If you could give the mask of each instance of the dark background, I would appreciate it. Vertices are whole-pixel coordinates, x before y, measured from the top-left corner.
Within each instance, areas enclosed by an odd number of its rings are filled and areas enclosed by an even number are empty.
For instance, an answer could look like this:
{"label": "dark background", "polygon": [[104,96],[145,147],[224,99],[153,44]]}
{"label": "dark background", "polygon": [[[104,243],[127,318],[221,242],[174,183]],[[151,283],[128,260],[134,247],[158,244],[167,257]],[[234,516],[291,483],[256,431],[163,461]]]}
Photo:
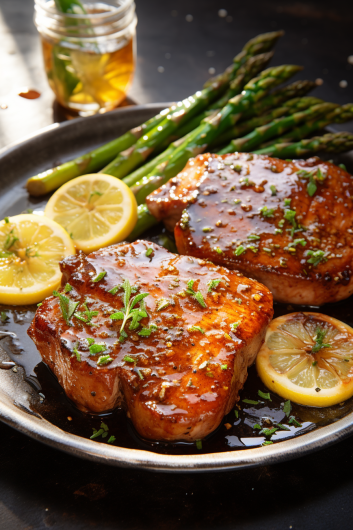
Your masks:
{"label": "dark background", "polygon": [[[158,474],[108,467],[73,458],[36,442],[0,423],[0,528],[5,529],[142,529],[295,529],[353,529],[353,440],[348,439],[332,447],[298,460],[272,466],[232,472],[195,475]],[[353,0],[296,2],[210,0],[137,0],[138,26],[138,56],[136,77],[129,96],[136,103],[178,100],[197,91],[209,76],[208,68],[215,68],[217,74],[225,68],[247,40],[259,33],[283,28],[287,33],[278,44],[273,64],[290,63],[302,64],[306,70],[297,78],[322,79],[324,83],[314,92],[317,96],[334,102],[345,103],[353,100],[353,67],[347,60],[353,53]],[[0,0],[0,108],[0,129],[0,146],[5,146],[63,118],[46,83],[37,33],[32,21],[33,7],[31,0]],[[38,90],[43,95],[37,100],[25,100],[16,95],[25,86]],[[218,17],[218,9],[228,10],[228,17]],[[339,84],[344,79],[348,84],[346,88],[340,88]],[[193,15],[193,21],[187,22],[186,15]],[[353,130],[352,122],[343,129]]]}

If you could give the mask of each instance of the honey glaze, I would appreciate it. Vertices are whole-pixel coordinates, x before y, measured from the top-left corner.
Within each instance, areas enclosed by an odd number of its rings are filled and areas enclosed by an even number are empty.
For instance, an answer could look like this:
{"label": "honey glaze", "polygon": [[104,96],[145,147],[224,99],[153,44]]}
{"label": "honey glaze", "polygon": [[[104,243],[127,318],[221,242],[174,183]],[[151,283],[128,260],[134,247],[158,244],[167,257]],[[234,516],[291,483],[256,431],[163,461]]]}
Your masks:
{"label": "honey glaze", "polygon": [[[141,438],[134,428],[124,408],[118,408],[103,415],[88,414],[79,411],[69,400],[53,374],[41,360],[37,349],[27,335],[27,329],[34,315],[36,307],[16,308],[7,306],[0,308],[2,316],[0,323],[0,346],[8,353],[9,361],[3,361],[0,368],[9,369],[3,362],[12,362],[25,368],[27,379],[39,393],[40,398],[32,403],[32,411],[66,432],[88,438],[92,437],[93,429],[99,430],[102,420],[109,428],[107,438],[97,437],[94,441],[106,443],[111,436],[115,437],[113,444],[125,448],[150,450],[159,453],[176,455],[202,453],[212,453],[244,449],[251,447],[261,446],[265,439],[253,427],[256,423],[269,428],[274,424],[281,423],[288,427],[289,431],[278,430],[271,438],[274,443],[303,434],[336,421],[353,411],[353,398],[336,406],[321,409],[293,404],[291,413],[302,426],[288,425],[286,416],[283,410],[284,399],[271,392],[271,401],[260,398],[257,391],[268,392],[257,375],[255,365],[249,369],[249,376],[241,393],[239,402],[223,419],[217,429],[202,442],[202,449],[198,450],[194,443],[185,442],[171,443],[148,441]],[[351,299],[339,303],[326,306],[319,311],[352,325]],[[294,307],[275,303],[275,317],[294,311],[298,311],[308,309],[300,306]],[[256,405],[247,403],[242,400],[257,401]]]}

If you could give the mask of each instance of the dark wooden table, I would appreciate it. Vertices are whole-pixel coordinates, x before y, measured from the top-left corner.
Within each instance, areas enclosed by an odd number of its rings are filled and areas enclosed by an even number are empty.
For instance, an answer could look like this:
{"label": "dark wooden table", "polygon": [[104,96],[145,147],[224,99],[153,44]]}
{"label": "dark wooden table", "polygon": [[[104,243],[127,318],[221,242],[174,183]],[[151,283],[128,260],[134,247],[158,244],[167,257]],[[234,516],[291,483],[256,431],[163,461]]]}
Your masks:
{"label": "dark wooden table", "polygon": [[[1,529],[121,529],[267,529],[353,529],[353,440],[348,439],[336,445],[301,459],[273,466],[232,472],[197,475],[156,474],[134,470],[113,468],[73,458],[36,442],[0,423],[0,525]],[[137,72],[129,98],[138,103],[178,100],[195,92],[209,76],[208,69],[213,68],[220,73],[249,38],[261,32],[282,28],[286,30],[286,35],[278,46],[273,64],[287,62],[302,64],[306,67],[301,78],[322,79],[324,83],[315,91],[318,97],[340,103],[352,101],[353,67],[347,59],[353,55],[353,8],[351,0],[298,2],[267,0],[254,0],[241,3],[228,0],[137,0],[138,23],[138,57]],[[65,118],[49,89],[44,75],[38,37],[32,21],[33,8],[31,0],[0,0],[0,147],[5,146]],[[24,86],[38,90],[42,95],[38,100],[24,100],[17,95]],[[227,17],[218,16],[218,9],[227,9]],[[352,122],[343,129],[353,130]]]}

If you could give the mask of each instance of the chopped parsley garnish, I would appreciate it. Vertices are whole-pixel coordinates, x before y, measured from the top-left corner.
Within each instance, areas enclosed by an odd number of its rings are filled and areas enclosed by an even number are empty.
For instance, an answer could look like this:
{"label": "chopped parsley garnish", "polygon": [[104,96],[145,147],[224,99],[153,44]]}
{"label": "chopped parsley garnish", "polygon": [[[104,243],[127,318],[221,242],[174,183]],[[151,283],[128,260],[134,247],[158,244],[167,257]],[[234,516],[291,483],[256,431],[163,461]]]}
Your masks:
{"label": "chopped parsley garnish", "polygon": [[246,249],[243,245],[239,245],[235,251],[234,250],[234,255],[236,256],[240,256],[242,254],[246,251]]}
{"label": "chopped parsley garnish", "polygon": [[91,345],[95,343],[95,339],[94,339],[90,337],[89,337],[85,340],[87,340],[89,345]]}
{"label": "chopped parsley garnish", "polygon": [[106,271],[104,271],[100,272],[93,280],[92,278],[92,282],[96,283],[102,280],[106,275],[107,274]]}
{"label": "chopped parsley garnish", "polygon": [[68,326],[71,323],[69,322],[71,318],[74,314],[79,304],[79,302],[74,302],[68,297],[54,290],[53,295],[59,297],[60,308],[64,319]]}
{"label": "chopped parsley garnish", "polygon": [[215,289],[219,284],[222,280],[223,279],[214,279],[212,280],[211,280],[207,283],[208,287],[208,293]]}
{"label": "chopped parsley garnish", "polygon": [[202,231],[206,233],[214,231],[213,230],[213,228],[211,227],[206,227],[202,228]]}
{"label": "chopped parsley garnish", "polygon": [[260,214],[264,217],[273,217],[274,211],[274,209],[270,208],[270,210],[267,206],[263,206],[263,207],[259,209]]}
{"label": "chopped parsley garnish", "polygon": [[167,308],[170,305],[172,305],[172,301],[168,299],[164,298],[160,298],[162,299],[157,300],[156,305],[156,310],[159,311],[160,311]]}
{"label": "chopped parsley garnish", "polygon": [[149,257],[153,252],[153,249],[149,247],[146,251],[145,255],[147,256],[145,257]]}
{"label": "chopped parsley garnish", "polygon": [[288,418],[289,416],[292,408],[290,400],[288,400],[284,402],[283,411],[286,415]]}
{"label": "chopped parsley garnish", "polygon": [[120,285],[115,286],[107,292],[109,293],[113,295],[114,295],[122,288],[122,284],[118,284]]}
{"label": "chopped parsley garnish", "polygon": [[199,326],[192,326],[187,329],[190,331],[197,331],[203,333],[201,334],[205,334],[205,333],[204,329]]}
{"label": "chopped parsley garnish", "polygon": [[291,416],[288,421],[289,424],[292,424],[297,427],[302,427],[302,425],[293,417],[295,416]]}
{"label": "chopped parsley garnish", "polygon": [[116,437],[112,435],[108,440],[107,443],[109,443],[109,444],[114,442],[116,439]]}
{"label": "chopped parsley garnish", "polygon": [[192,295],[195,300],[204,308],[208,307],[207,306],[205,302],[202,294],[201,291],[197,291],[197,293],[193,288],[193,284],[194,286],[195,280],[190,279],[187,283],[187,288],[185,291],[187,294]]}
{"label": "chopped parsley garnish", "polygon": [[37,306],[37,307],[41,307],[43,304],[42,303],[38,303]]}
{"label": "chopped parsley garnish", "polygon": [[240,324],[240,322],[236,322],[234,323],[233,323],[230,325],[231,331],[234,331],[232,332],[236,331],[236,330]]}
{"label": "chopped parsley garnish", "polygon": [[315,343],[315,344],[312,349],[312,353],[316,353],[323,348],[329,348],[332,346],[329,344],[324,342],[325,337],[328,331],[323,329],[318,326],[316,329],[316,336],[314,337]]}
{"label": "chopped parsley garnish", "polygon": [[[132,298],[131,299],[132,287],[128,279],[125,279],[122,285],[124,292],[123,300],[124,306],[121,310],[109,316],[113,320],[123,320],[120,330],[120,334],[119,341],[122,342],[127,336],[124,328],[128,320],[131,319],[129,329],[134,330],[138,328],[140,324],[139,323],[141,319],[148,316],[145,307],[144,300],[150,293],[140,293]],[[135,304],[139,304],[139,307],[134,309]]]}
{"label": "chopped parsley garnish", "polygon": [[260,404],[258,403],[260,402],[248,399],[243,399],[242,401],[247,404],[256,405]]}
{"label": "chopped parsley garnish", "polygon": [[314,251],[312,250],[308,250],[307,253],[308,257],[309,255],[311,257],[306,261],[311,264],[315,267],[316,266],[322,261],[324,262],[328,260],[327,259],[325,255],[325,252],[321,250]]}
{"label": "chopped parsley garnish", "polygon": [[97,195],[98,196],[102,196],[103,194],[103,193],[98,191],[94,191],[90,193],[89,200],[88,202],[90,202],[92,197]]}
{"label": "chopped parsley garnish", "polygon": [[132,363],[136,363],[138,361],[130,356],[126,355],[125,357],[124,355],[123,361]]}
{"label": "chopped parsley garnish", "polygon": [[219,247],[215,247],[214,251],[215,250],[218,254],[223,254],[223,252],[221,248]]}
{"label": "chopped parsley garnish", "polygon": [[138,333],[138,335],[146,337],[150,336],[152,332],[157,330],[158,328],[159,327],[155,324],[150,324],[148,328],[147,327],[143,327]]}
{"label": "chopped parsley garnish", "polygon": [[253,429],[261,430],[263,428],[258,424],[254,424],[253,427]]}
{"label": "chopped parsley garnish", "polygon": [[196,447],[198,450],[202,450],[202,440],[196,440]]}
{"label": "chopped parsley garnish", "polygon": [[251,234],[246,237],[250,240],[260,240],[260,236],[259,236],[255,234]]}
{"label": "chopped parsley garnish", "polygon": [[90,355],[95,355],[100,353],[106,350],[106,345],[102,344],[91,344],[89,348]]}
{"label": "chopped parsley garnish", "polygon": [[227,364],[223,364],[222,366],[221,364],[221,370],[227,370],[228,367]]}
{"label": "chopped parsley garnish", "polygon": [[338,167],[339,167],[345,171],[347,171],[347,169],[345,165],[346,164],[340,163]]}
{"label": "chopped parsley garnish", "polygon": [[235,409],[234,412],[236,418],[238,419],[239,418],[239,414],[238,410]]}
{"label": "chopped parsley garnish", "polygon": [[5,217],[4,220],[6,224],[9,224],[9,218],[7,217]]}
{"label": "chopped parsley garnish", "polygon": [[72,287],[68,282],[65,286],[64,291],[66,293],[70,292],[73,288]]}
{"label": "chopped parsley garnish", "polygon": [[290,431],[290,429],[286,426],[280,423],[277,423],[276,426],[281,430]]}
{"label": "chopped parsley garnish", "polygon": [[306,246],[307,243],[305,239],[295,239],[291,244],[290,242],[290,246],[293,247],[297,246],[298,244],[302,246]]}
{"label": "chopped parsley garnish", "polygon": [[273,441],[269,440],[267,440],[263,442],[262,445],[265,446],[273,444]]}
{"label": "chopped parsley garnish", "polygon": [[97,311],[90,311],[87,306],[87,303],[83,303],[83,308],[84,306],[85,311],[76,311],[74,316],[83,322],[88,325],[92,325],[91,321],[94,316],[98,316],[99,312]]}
{"label": "chopped parsley garnish", "polygon": [[308,179],[307,190],[308,193],[311,198],[314,195],[317,190],[317,182],[322,182],[325,180],[326,176],[321,170],[322,169],[318,168],[311,171],[301,170],[296,172],[300,179],[301,178]]}
{"label": "chopped parsley garnish", "polygon": [[266,428],[262,429],[259,434],[263,434],[267,437],[271,437],[278,429],[279,428],[274,427],[270,429]]}
{"label": "chopped parsley garnish", "polygon": [[[100,436],[102,436],[102,438],[105,438],[108,434],[109,429],[107,425],[103,422],[101,422],[100,429],[98,430],[94,428],[93,429],[93,433],[90,439],[94,439]],[[109,444],[112,437],[115,441],[115,436],[111,436],[108,441]]]}
{"label": "chopped parsley garnish", "polygon": [[294,228],[296,228],[297,225],[295,217],[296,215],[296,211],[294,210],[288,209],[284,211],[284,218],[290,223],[291,223]]}
{"label": "chopped parsley garnish", "polygon": [[9,321],[9,318],[6,313],[5,311],[1,311],[1,319],[2,323],[5,323],[8,319]]}
{"label": "chopped parsley garnish", "polygon": [[97,365],[102,366],[100,365],[105,365],[113,361],[109,354],[107,355],[100,356],[97,362]]}
{"label": "chopped parsley garnish", "polygon": [[270,185],[270,188],[272,196],[276,196],[277,194],[277,190],[275,186],[274,185]]}
{"label": "chopped parsley garnish", "polygon": [[81,362],[81,355],[79,351],[78,352],[77,347],[74,347],[73,352],[73,353],[76,357],[77,361]]}
{"label": "chopped parsley garnish", "polygon": [[291,199],[287,198],[285,198],[284,201],[284,206],[287,207],[287,206],[289,207],[291,203]]}
{"label": "chopped parsley garnish", "polygon": [[272,401],[270,395],[270,393],[265,393],[260,390],[258,390],[258,393],[259,397],[260,397],[267,400]]}

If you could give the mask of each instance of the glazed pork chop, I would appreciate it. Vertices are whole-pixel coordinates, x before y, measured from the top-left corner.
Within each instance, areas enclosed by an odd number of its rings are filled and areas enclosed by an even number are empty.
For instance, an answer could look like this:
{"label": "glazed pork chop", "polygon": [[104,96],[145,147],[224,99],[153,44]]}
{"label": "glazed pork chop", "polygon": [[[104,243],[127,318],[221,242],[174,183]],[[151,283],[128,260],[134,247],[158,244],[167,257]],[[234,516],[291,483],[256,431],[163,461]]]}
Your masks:
{"label": "glazed pork chop", "polygon": [[216,264],[241,271],[245,275],[256,279],[271,289],[275,301],[298,304],[319,305],[347,298],[353,291],[353,178],[343,169],[315,157],[308,160],[285,161],[265,156],[235,153],[228,155],[201,155],[190,161],[180,174],[147,198],[148,208],[157,219],[164,221],[167,228],[174,231],[178,251],[182,254],[211,260]]}
{"label": "glazed pork chop", "polygon": [[[38,348],[43,360],[53,371],[68,396],[81,410],[100,413],[125,405],[136,429],[143,438],[162,440],[194,440],[203,438],[217,428],[223,417],[234,405],[247,377],[247,369],[254,361],[273,313],[271,292],[256,281],[245,278],[239,273],[194,258],[176,255],[155,244],[143,240],[130,244],[109,247],[86,256],[82,253],[64,260],[61,265],[63,275],[62,288],[39,307],[28,333]],[[128,320],[123,319],[134,311]]]}

